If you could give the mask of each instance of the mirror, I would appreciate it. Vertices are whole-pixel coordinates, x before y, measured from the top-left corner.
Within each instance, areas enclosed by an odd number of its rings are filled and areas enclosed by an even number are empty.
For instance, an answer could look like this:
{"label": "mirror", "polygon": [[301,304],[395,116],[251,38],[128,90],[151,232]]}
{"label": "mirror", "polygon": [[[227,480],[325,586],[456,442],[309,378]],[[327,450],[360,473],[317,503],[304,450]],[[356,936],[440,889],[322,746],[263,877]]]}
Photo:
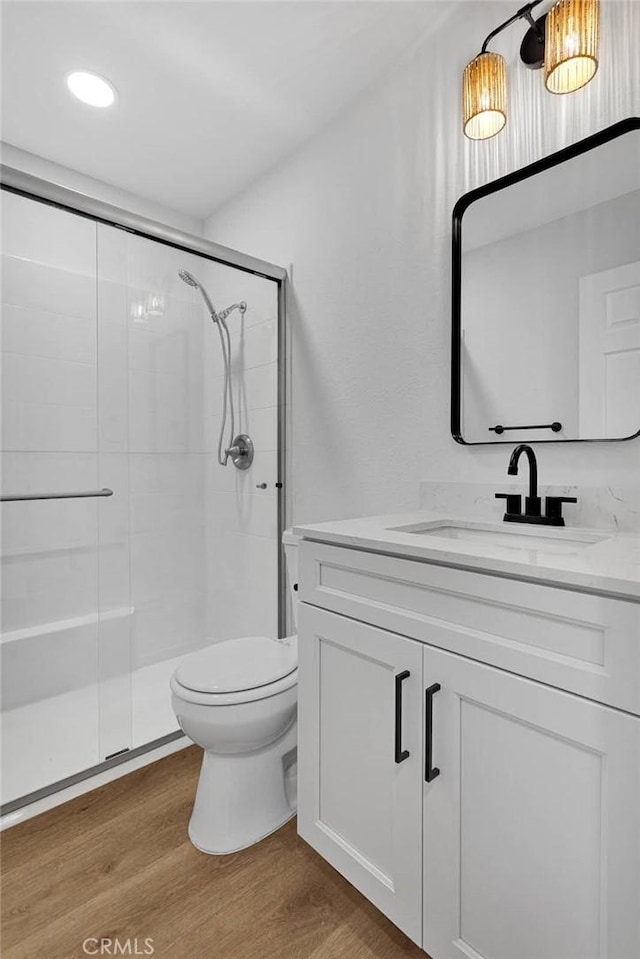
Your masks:
{"label": "mirror", "polygon": [[464,444],[627,439],[640,434],[640,119],[632,118],[510,175],[463,196],[454,209],[453,264],[452,435]]}

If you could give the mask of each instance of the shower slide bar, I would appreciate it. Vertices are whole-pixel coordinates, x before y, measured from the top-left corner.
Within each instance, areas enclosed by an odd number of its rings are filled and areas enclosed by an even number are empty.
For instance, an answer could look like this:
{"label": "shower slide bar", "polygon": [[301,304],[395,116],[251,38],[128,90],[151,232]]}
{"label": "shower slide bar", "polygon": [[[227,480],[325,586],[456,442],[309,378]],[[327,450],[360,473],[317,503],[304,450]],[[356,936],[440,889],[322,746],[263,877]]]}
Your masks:
{"label": "shower slide bar", "polygon": [[62,492],[0,495],[0,502],[28,501],[41,500],[64,499],[86,498],[109,497],[113,495],[113,490],[106,488],[98,490],[92,490],[73,492]]}

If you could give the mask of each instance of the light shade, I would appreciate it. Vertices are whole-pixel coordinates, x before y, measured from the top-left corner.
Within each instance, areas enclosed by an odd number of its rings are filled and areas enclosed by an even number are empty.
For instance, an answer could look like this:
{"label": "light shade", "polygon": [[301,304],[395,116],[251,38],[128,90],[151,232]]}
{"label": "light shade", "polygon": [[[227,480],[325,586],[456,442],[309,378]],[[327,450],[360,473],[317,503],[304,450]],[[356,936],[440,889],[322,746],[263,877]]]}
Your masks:
{"label": "light shade", "polygon": [[115,100],[115,90],[109,82],[96,74],[84,71],[71,72],[67,77],[67,85],[71,93],[83,102],[94,107],[104,108],[112,105]]}
{"label": "light shade", "polygon": [[476,140],[492,137],[502,130],[506,122],[506,62],[501,55],[491,52],[485,52],[480,54],[466,66],[463,76],[463,104],[464,132],[467,137]]}
{"label": "light shade", "polygon": [[559,0],[547,15],[545,31],[545,83],[548,90],[556,94],[564,94],[576,91],[588,83],[596,73],[598,65],[599,0]]}

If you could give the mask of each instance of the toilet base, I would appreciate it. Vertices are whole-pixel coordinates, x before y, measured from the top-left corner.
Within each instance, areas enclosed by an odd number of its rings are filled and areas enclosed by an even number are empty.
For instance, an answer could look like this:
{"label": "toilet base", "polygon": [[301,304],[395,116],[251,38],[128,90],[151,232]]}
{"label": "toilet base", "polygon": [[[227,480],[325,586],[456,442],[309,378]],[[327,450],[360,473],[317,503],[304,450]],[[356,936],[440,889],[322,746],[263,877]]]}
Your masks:
{"label": "toilet base", "polygon": [[275,742],[264,748],[253,752],[233,755],[216,754],[205,749],[194,806],[188,830],[190,840],[199,851],[213,855],[225,855],[249,847],[277,830],[295,815],[297,804],[295,776],[297,771],[296,766],[297,723],[294,721],[285,734]]}
{"label": "toilet base", "polygon": [[276,832],[289,821],[295,817],[296,811],[289,811],[286,818],[274,826],[267,832],[235,848],[222,850],[203,848],[192,834],[191,829],[191,822],[189,825],[188,832],[189,838],[192,844],[198,851],[207,855],[230,855],[234,853],[239,852],[259,842]]}

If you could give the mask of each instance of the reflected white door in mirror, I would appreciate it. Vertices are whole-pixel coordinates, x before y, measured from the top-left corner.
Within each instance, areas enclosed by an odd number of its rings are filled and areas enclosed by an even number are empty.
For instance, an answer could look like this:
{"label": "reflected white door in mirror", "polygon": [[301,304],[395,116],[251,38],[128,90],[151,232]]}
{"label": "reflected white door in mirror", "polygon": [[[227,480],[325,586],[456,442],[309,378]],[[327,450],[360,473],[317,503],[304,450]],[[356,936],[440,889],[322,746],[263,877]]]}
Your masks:
{"label": "reflected white door in mirror", "polygon": [[[579,360],[579,436],[629,436],[638,430],[637,405],[633,399],[639,391],[640,377],[640,258],[634,262],[581,277],[579,281],[579,327],[578,332]],[[640,238],[640,210],[638,232]]]}

